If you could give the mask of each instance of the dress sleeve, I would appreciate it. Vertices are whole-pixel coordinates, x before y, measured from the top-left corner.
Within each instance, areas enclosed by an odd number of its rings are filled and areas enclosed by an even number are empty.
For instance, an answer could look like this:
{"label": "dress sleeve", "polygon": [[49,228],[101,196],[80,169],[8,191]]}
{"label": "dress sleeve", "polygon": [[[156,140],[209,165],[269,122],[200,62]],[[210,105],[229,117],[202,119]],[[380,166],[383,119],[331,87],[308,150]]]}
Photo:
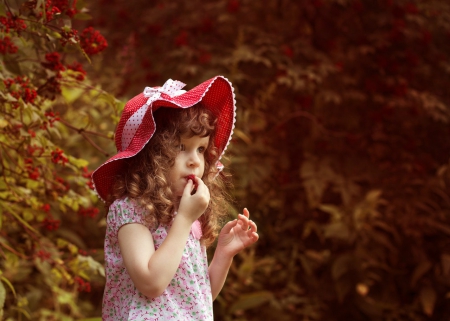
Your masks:
{"label": "dress sleeve", "polygon": [[116,200],[110,207],[108,212],[107,221],[108,225],[112,226],[116,234],[122,225],[133,223],[138,223],[147,226],[145,218],[145,209],[140,206],[133,200],[126,198],[124,199]]}

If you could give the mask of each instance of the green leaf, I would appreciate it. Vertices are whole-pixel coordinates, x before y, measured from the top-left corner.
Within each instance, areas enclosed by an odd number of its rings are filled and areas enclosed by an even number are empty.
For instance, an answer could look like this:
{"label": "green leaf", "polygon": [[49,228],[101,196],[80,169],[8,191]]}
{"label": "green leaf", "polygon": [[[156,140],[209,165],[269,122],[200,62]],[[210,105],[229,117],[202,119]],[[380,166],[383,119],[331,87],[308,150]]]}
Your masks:
{"label": "green leaf", "polygon": [[68,158],[69,162],[77,167],[81,169],[87,166],[90,163],[86,160],[82,159],[73,157],[69,155]]}
{"label": "green leaf", "polygon": [[0,16],[5,17],[6,17],[6,6],[4,5],[0,5]]}
{"label": "green leaf", "polygon": [[0,280],[7,284],[11,290],[15,298],[17,297],[16,292],[13,286],[9,280],[4,277],[1,277]]}
{"label": "green leaf", "polygon": [[33,190],[37,190],[42,184],[38,181],[33,180],[29,179],[26,179],[26,185],[27,189]]}
{"label": "green leaf", "polygon": [[8,121],[2,118],[1,120],[0,118],[0,128],[4,128],[9,125]]}
{"label": "green leaf", "polygon": [[60,131],[55,127],[48,127],[48,129],[49,133],[53,136],[57,136],[56,137],[58,140],[62,138]]}
{"label": "green leaf", "polygon": [[11,208],[9,208],[9,213],[13,215],[17,220],[30,230],[37,234],[39,234],[38,231],[37,231],[25,221]]}
{"label": "green leaf", "polygon": [[73,18],[77,20],[91,20],[92,18],[92,16],[86,13],[79,12],[81,13],[77,13]]}
{"label": "green leaf", "polygon": [[2,282],[0,282],[0,311],[2,311],[5,303],[6,295],[6,291]]}
{"label": "green leaf", "polygon": [[34,215],[34,211],[30,209],[29,210],[28,208],[23,210],[23,217],[25,221],[29,222],[33,220],[35,216]]}
{"label": "green leaf", "polygon": [[85,0],[78,0],[76,3],[76,8],[79,12],[80,11],[86,6]]}
{"label": "green leaf", "polygon": [[71,243],[80,248],[87,248],[87,246],[84,240],[76,233],[73,230],[64,228],[63,226],[56,231],[56,234],[62,237],[68,241],[67,243],[60,243],[61,247],[64,244],[69,247],[70,242]]}
{"label": "green leaf", "polygon": [[70,104],[82,96],[85,91],[85,90],[79,88],[63,86],[61,90],[62,90],[62,95],[68,104]]}

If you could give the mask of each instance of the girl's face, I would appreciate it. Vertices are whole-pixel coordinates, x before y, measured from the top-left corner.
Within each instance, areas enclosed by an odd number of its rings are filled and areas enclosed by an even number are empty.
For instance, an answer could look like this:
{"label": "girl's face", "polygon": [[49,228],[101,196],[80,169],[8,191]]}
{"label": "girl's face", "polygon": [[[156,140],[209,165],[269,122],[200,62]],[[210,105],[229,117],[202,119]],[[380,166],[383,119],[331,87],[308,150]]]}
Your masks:
{"label": "girl's face", "polygon": [[205,152],[208,146],[210,136],[205,137],[195,136],[190,137],[182,136],[180,140],[179,152],[175,158],[175,162],[169,173],[169,182],[175,196],[182,196],[185,187],[188,181],[187,177],[192,174],[200,178],[203,176],[205,167]]}

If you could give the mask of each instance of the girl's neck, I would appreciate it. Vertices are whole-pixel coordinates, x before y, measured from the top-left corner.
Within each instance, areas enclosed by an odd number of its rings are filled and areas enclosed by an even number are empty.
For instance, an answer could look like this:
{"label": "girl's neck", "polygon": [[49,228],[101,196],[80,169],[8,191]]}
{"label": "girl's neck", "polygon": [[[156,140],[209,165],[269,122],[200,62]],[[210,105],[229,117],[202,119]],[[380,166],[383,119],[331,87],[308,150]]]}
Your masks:
{"label": "girl's neck", "polygon": [[173,202],[174,207],[174,211],[177,212],[178,212],[179,205],[180,203],[181,197],[176,197]]}

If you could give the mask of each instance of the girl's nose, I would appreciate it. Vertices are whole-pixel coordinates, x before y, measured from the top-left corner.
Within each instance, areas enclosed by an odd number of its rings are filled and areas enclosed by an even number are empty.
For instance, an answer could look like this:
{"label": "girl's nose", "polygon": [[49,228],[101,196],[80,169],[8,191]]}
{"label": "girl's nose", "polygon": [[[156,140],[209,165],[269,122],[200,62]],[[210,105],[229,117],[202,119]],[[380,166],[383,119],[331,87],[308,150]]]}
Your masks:
{"label": "girl's nose", "polygon": [[195,152],[189,155],[188,163],[190,167],[198,167],[200,164],[200,159],[197,153]]}

